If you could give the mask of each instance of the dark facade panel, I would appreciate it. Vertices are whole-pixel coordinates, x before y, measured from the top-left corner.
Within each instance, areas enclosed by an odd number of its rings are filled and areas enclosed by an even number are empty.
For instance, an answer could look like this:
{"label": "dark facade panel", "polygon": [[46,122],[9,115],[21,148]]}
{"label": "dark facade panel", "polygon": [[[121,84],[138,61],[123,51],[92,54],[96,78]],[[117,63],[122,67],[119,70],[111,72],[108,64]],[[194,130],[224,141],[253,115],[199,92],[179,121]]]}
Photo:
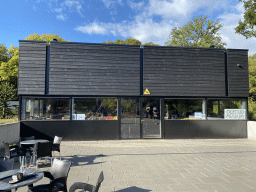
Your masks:
{"label": "dark facade panel", "polygon": [[173,47],[159,47],[145,46],[143,52],[143,93],[147,88],[151,96],[219,96],[225,96],[225,63],[224,50],[220,49],[191,48]]}
{"label": "dark facade panel", "polygon": [[52,95],[109,95],[140,96],[140,46],[109,45],[103,44],[61,43],[51,43],[50,50],[49,79],[49,94]]}
{"label": "dark facade panel", "polygon": [[228,96],[231,97],[248,97],[249,95],[249,87],[248,66],[248,51],[246,50],[242,50],[228,49],[227,52],[227,67],[228,87]]}
{"label": "dark facade panel", "polygon": [[164,121],[164,129],[165,139],[182,139],[203,138],[247,138],[247,121],[245,120],[191,120],[167,120],[169,121]]}
{"label": "dark facade panel", "polygon": [[46,60],[46,42],[28,41],[20,41],[19,44],[19,63],[18,84],[18,94],[24,94],[31,95],[29,94],[44,95],[45,93],[45,82]]}
{"label": "dark facade panel", "polygon": [[63,140],[77,140],[75,141],[84,140],[112,140],[119,139],[119,135],[118,122],[117,120],[100,120],[96,121],[25,121],[21,122],[20,129],[20,137],[30,136],[34,136],[38,139],[47,139],[51,140],[54,136],[58,136],[63,137]]}

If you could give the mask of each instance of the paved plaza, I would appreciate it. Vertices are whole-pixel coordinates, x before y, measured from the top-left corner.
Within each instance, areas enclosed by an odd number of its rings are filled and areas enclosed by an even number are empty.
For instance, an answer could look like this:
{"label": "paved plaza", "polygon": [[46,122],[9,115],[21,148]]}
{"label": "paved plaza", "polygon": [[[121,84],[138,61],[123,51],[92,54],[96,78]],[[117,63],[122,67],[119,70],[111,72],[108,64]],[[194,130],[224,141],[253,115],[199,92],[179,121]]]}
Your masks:
{"label": "paved plaza", "polygon": [[[174,191],[225,192],[233,192],[256,191],[256,139],[251,138],[249,139],[201,139],[185,140],[181,139],[177,140],[150,139],[140,140],[92,141],[63,141],[61,144],[61,154],[63,158],[72,161],[72,166],[67,180],[68,188],[75,182],[85,182],[96,185],[95,184],[100,173],[102,170],[104,174],[104,180],[99,191],[104,192],[118,191],[119,192],[151,192]],[[50,162],[46,167],[43,163],[39,165],[41,170],[50,170]],[[44,178],[34,185],[50,182],[47,178]],[[27,191],[27,186],[16,190],[19,192]]]}

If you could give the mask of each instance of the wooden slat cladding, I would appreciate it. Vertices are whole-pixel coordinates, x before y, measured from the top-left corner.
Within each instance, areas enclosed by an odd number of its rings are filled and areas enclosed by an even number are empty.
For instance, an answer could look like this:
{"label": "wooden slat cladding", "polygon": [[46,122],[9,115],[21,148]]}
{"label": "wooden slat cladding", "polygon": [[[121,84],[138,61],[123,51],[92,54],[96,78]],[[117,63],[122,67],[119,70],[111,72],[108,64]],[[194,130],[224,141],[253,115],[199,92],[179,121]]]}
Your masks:
{"label": "wooden slat cladding", "polygon": [[49,81],[49,95],[94,95],[99,96],[103,95],[138,96],[140,95],[140,46],[109,45],[101,44],[64,43],[51,43],[50,50]]}
{"label": "wooden slat cladding", "polygon": [[28,41],[20,41],[19,44],[19,64],[18,85],[18,94],[37,95],[44,95],[45,93],[45,81],[46,59],[46,42]]}
{"label": "wooden slat cladding", "polygon": [[145,46],[143,52],[143,93],[147,88],[151,96],[198,96],[202,97],[211,96],[225,96],[225,63],[224,50],[220,49],[191,48],[173,47],[155,47]]}
{"label": "wooden slat cladding", "polygon": [[[242,50],[228,49],[227,52],[227,58],[228,86],[228,96],[231,97],[248,97],[249,95],[249,88],[248,67],[248,51],[246,50]],[[236,66],[239,64],[241,66]]]}

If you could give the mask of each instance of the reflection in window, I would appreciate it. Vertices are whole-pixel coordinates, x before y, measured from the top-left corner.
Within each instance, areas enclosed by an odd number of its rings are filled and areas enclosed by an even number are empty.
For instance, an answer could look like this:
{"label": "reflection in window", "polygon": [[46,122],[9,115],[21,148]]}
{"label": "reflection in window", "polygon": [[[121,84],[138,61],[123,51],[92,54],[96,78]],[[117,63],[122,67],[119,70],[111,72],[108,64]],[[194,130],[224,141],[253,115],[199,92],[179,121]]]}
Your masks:
{"label": "reflection in window", "polygon": [[23,105],[21,117],[22,120],[70,120],[69,105],[69,99],[65,98],[26,98],[24,99],[23,100]]}
{"label": "reflection in window", "polygon": [[205,115],[203,112],[203,105],[202,107],[203,102],[202,100],[198,100],[178,99],[165,99],[164,102],[164,112],[165,118],[166,120],[170,119],[174,120],[176,119],[189,120],[198,120],[205,119]]}
{"label": "reflection in window", "polygon": [[[239,115],[237,118],[235,114],[239,114],[243,113],[245,115],[241,118],[244,119],[246,119],[246,113],[245,108],[246,110],[245,100],[207,100],[207,109],[208,113],[207,115],[207,119],[239,119]],[[230,116],[226,116],[226,118],[224,118],[225,116],[225,112],[229,114],[233,114]],[[227,109],[231,109],[229,110],[227,112]],[[231,110],[232,109],[234,110]],[[238,110],[239,109],[241,110]]]}
{"label": "reflection in window", "polygon": [[77,98],[73,99],[73,111],[72,120],[116,120],[117,118],[117,99],[115,98]]}

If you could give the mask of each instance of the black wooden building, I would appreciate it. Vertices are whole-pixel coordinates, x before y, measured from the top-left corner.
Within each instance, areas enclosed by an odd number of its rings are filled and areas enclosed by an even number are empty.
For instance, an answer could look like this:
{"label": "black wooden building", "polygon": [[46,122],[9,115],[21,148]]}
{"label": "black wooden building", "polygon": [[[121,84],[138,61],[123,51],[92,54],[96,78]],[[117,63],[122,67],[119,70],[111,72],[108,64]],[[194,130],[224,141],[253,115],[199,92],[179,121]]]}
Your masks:
{"label": "black wooden building", "polygon": [[18,93],[20,97],[20,104],[21,136],[27,136],[34,135],[38,138],[48,138],[56,135],[61,136],[66,140],[130,139],[147,138],[243,138],[247,138],[247,101],[249,93],[248,72],[248,50],[235,49],[195,48],[160,46],[114,45],[65,42],[52,42],[48,46],[46,42],[32,41],[21,41],[19,43],[20,52],[18,86]]}

